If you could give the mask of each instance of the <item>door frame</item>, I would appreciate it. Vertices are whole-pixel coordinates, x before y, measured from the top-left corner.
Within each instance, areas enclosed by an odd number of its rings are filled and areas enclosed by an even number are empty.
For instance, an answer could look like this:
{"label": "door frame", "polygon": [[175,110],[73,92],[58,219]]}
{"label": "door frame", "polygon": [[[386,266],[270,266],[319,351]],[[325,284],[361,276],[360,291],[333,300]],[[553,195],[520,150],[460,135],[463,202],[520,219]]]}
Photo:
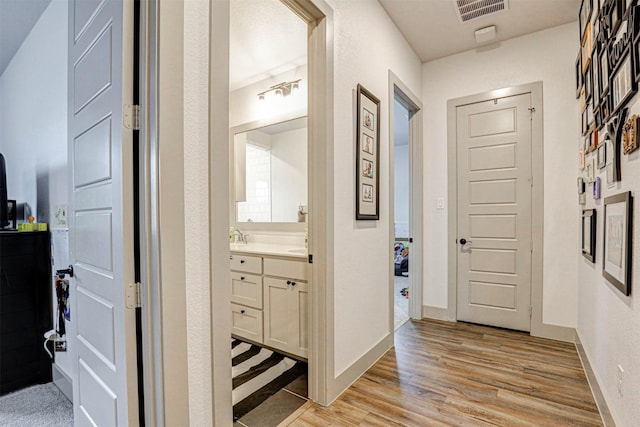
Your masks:
{"label": "door frame", "polygon": [[[309,187],[309,229],[308,250],[314,261],[309,267],[311,289],[309,316],[309,398],[321,404],[327,404],[332,386],[334,346],[332,336],[334,325],[333,307],[330,303],[333,292],[333,151],[333,9],[323,0],[280,0],[309,25],[308,42],[308,67],[309,83],[308,125],[310,138],[308,155],[313,161],[308,165]],[[214,283],[229,283],[229,254],[228,235],[229,213],[228,198],[214,200],[212,195],[229,193],[229,167],[219,167],[218,159],[229,159],[228,85],[229,31],[229,0],[211,2],[210,15],[210,58],[217,58],[209,65],[209,106],[210,122],[209,131],[210,149],[209,154],[210,176],[209,186],[211,270],[211,312],[212,372],[212,414],[215,425],[228,425],[231,420],[231,368],[229,338],[231,334],[231,320],[229,314],[231,304],[229,288],[213,287]]]}
{"label": "door frame", "polygon": [[[423,106],[420,100],[390,69],[388,73],[389,83],[389,145],[389,156],[391,168],[393,169],[395,153],[394,142],[394,131],[395,127],[394,104],[396,97],[409,111],[409,178],[410,182],[409,197],[409,220],[410,236],[409,267],[409,315],[411,319],[422,319],[423,271],[423,248],[424,242],[423,229]],[[394,264],[392,259],[389,278],[389,329],[393,341],[394,323],[394,291]],[[390,208],[389,217],[389,233],[390,237],[389,248],[392,248],[395,240],[395,217],[394,210]],[[394,193],[394,173],[389,173],[389,200],[395,204]]]}
{"label": "door frame", "polygon": [[530,94],[533,111],[531,116],[532,127],[532,245],[531,300],[531,335],[567,341],[573,341],[573,329],[543,323],[543,259],[544,201],[543,102],[543,82],[536,82],[489,91],[459,98],[452,99],[447,102],[447,146],[448,186],[448,242],[447,246],[448,260],[448,306],[446,312],[447,320],[457,321],[457,272],[458,268],[457,255],[457,219],[458,211],[457,188],[457,122],[456,113],[457,107],[510,96]]}

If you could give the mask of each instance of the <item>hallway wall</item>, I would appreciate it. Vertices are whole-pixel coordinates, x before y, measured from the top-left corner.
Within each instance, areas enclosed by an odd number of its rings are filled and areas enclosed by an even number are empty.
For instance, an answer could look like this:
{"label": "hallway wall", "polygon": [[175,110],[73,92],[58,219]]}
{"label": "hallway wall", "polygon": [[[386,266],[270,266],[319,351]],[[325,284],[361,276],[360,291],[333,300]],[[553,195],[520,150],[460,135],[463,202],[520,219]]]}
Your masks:
{"label": "hallway wall", "polygon": [[[391,333],[389,329],[389,277],[391,265],[389,221],[389,174],[394,172],[389,160],[389,109],[388,70],[392,70],[416,95],[421,93],[421,63],[416,55],[377,1],[327,0],[334,9],[335,28],[334,63],[334,237],[334,296],[329,301],[334,303],[334,346],[335,350],[334,373],[336,378]],[[381,100],[380,127],[380,219],[376,221],[355,221],[355,196],[354,155],[355,92],[358,82]]]}
{"label": "hallway wall", "polygon": [[576,115],[574,71],[575,56],[578,49],[576,23],[571,23],[423,64],[423,86],[425,162],[424,233],[430,238],[425,240],[424,268],[425,276],[423,305],[443,309],[447,308],[448,265],[447,252],[447,210],[436,210],[436,200],[440,197],[447,199],[447,100],[492,90],[539,81],[543,81],[544,139],[544,196],[543,323],[575,328],[577,317],[577,257],[569,254],[575,254],[578,240],[578,223],[576,219],[576,177],[574,169],[566,166],[575,164],[577,156],[574,143],[579,132],[579,121]]}

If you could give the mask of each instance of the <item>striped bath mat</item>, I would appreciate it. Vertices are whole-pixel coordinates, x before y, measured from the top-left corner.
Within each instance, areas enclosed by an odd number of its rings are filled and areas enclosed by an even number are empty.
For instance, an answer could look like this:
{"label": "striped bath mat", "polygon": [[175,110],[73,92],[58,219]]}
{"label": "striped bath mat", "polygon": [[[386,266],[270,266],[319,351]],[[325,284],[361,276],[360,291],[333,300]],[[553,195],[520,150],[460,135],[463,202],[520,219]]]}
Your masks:
{"label": "striped bath mat", "polygon": [[276,352],[235,339],[232,342],[232,367],[233,389],[232,397],[234,421],[242,417],[284,387],[306,372],[307,366],[306,362],[297,361]]}

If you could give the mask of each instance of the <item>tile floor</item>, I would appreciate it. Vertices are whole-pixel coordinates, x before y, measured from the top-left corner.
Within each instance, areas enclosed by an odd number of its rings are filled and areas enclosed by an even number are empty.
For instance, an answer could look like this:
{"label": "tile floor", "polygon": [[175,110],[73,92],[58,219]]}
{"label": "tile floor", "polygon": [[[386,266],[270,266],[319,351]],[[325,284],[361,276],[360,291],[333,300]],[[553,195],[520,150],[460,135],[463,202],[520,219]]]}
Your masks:
{"label": "tile floor", "polygon": [[260,405],[234,423],[234,427],[275,427],[288,417],[308,401],[308,389],[307,374],[299,377],[284,388],[266,400]]}

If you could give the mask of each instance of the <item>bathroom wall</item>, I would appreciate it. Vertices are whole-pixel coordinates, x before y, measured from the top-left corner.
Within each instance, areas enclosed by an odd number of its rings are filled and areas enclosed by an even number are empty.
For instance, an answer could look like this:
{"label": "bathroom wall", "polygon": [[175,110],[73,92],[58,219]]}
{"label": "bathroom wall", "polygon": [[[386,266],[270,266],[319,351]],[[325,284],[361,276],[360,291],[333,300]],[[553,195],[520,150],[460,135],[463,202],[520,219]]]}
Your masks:
{"label": "bathroom wall", "polygon": [[272,218],[288,222],[298,222],[298,206],[307,204],[307,128],[290,131],[275,135],[271,140],[271,174],[272,196]]}
{"label": "bathroom wall", "polygon": [[447,100],[491,90],[539,81],[543,81],[544,198],[543,323],[569,327],[576,327],[578,285],[576,257],[566,255],[574,253],[579,230],[575,215],[576,203],[576,177],[573,168],[566,166],[575,164],[577,156],[575,144],[579,130],[579,121],[575,116],[575,95],[574,64],[578,48],[576,23],[571,23],[426,63],[423,67],[424,142],[424,226],[425,240],[423,305],[440,308],[447,308],[448,267],[447,250],[447,209],[439,210],[436,206],[437,197],[447,199]]}
{"label": "bathroom wall", "polygon": [[[67,28],[68,2],[61,0],[53,0],[44,12],[0,78],[0,151],[5,157],[7,165],[8,196],[20,203],[28,203],[37,221],[49,223],[53,230],[52,235],[54,268],[66,268],[68,257],[68,231],[65,225],[53,223],[56,206],[68,206],[67,139]],[[69,353],[58,352],[56,356],[56,365],[69,376],[74,376]],[[67,323],[68,332],[72,325]]]}

